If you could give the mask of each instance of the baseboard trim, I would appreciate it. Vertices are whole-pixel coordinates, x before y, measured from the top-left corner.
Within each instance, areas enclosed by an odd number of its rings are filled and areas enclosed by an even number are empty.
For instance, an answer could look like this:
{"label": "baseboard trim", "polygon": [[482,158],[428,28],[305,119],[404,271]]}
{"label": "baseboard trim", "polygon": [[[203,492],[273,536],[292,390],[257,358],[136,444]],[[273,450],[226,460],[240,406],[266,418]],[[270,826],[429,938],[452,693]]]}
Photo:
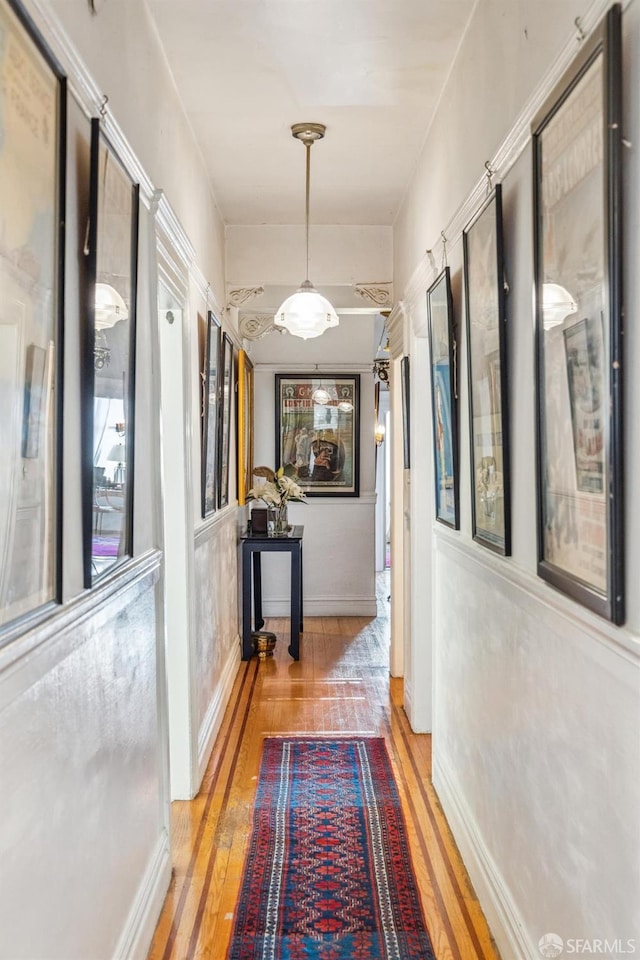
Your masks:
{"label": "baseboard trim", "polygon": [[198,781],[195,792],[197,793],[209,760],[215,739],[221,726],[223,715],[230,697],[233,685],[240,662],[240,656],[241,642],[238,634],[230,649],[216,690],[207,710],[198,734],[198,748],[197,769]]}
{"label": "baseboard trim", "polygon": [[[377,603],[374,595],[373,597],[349,597],[304,599],[304,617],[362,616],[377,617]],[[265,617],[290,617],[290,598],[283,598],[263,601],[263,612]]]}
{"label": "baseboard trim", "polygon": [[165,829],[159,837],[135,897],[117,947],[113,955],[115,960],[146,960],[171,877],[171,862],[169,838]]}
{"label": "baseboard trim", "polygon": [[455,776],[444,761],[434,754],[432,780],[443,809],[493,936],[502,957],[512,960],[539,960],[539,953],[527,943],[524,925],[516,905],[480,833],[469,808],[457,785]]}

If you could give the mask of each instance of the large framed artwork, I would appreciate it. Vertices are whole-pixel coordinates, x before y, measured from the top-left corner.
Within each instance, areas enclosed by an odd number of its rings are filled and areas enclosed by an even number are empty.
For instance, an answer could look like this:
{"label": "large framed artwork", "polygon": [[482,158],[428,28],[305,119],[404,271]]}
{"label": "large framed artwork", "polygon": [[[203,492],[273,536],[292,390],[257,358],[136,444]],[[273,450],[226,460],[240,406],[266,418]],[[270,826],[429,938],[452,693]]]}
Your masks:
{"label": "large framed artwork", "polygon": [[61,600],[62,444],[62,387],[66,123],[66,82],[60,67],[19,3],[0,1],[0,385],[0,633],[7,624]]}
{"label": "large framed artwork", "polygon": [[219,467],[218,504],[220,508],[229,504],[230,443],[232,402],[233,398],[233,344],[228,334],[223,334],[221,349],[220,370],[221,382],[219,446]]}
{"label": "large framed artwork", "polygon": [[217,505],[219,428],[220,371],[221,327],[213,312],[209,311],[207,318],[204,367],[202,374],[202,394],[201,411],[202,463],[201,489],[202,495],[202,517],[206,518],[214,513]]}
{"label": "large framed artwork", "polygon": [[463,233],[465,294],[466,299],[468,372],[471,445],[471,478],[472,530],[474,539],[495,552],[507,556],[511,553],[510,508],[509,434],[506,346],[506,330],[501,188],[498,184]]}
{"label": "large framed artwork", "polygon": [[238,389],[237,412],[238,485],[238,505],[245,505],[248,491],[252,487],[253,471],[253,408],[254,404],[253,385],[253,365],[246,352],[241,349],[238,353]]}
{"label": "large framed artwork", "polygon": [[590,609],[619,625],[625,621],[624,581],[622,328],[621,75],[621,9],[617,3],[583,46],[578,56],[533,122],[535,234],[538,545],[538,575]]}
{"label": "large framed artwork", "polygon": [[85,586],[89,587],[119,563],[133,555],[133,519],[136,311],[139,191],[100,128],[98,119],[92,121],[90,189],[90,217],[88,243],[87,321],[84,332],[83,398],[82,411],[83,441],[83,517]]}
{"label": "large framed artwork", "polygon": [[454,529],[459,529],[459,502],[456,347],[449,266],[446,267],[427,292],[431,378],[431,392],[434,454],[435,514],[437,520]]}
{"label": "large framed artwork", "polygon": [[308,496],[359,496],[360,398],[360,376],[356,374],[330,374],[318,373],[314,375],[302,374],[276,375],[276,469],[283,467],[286,475],[293,477]]}

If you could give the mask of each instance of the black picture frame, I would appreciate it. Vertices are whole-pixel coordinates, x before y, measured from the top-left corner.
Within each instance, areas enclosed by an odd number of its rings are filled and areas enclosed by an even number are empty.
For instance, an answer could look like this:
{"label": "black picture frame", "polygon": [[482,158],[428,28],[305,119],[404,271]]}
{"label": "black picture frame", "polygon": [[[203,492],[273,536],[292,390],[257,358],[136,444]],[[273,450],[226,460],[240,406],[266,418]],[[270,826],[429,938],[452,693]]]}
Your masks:
{"label": "black picture frame", "polygon": [[509,557],[511,550],[510,456],[507,355],[507,330],[504,273],[504,252],[501,185],[497,184],[463,232],[464,270],[466,312],[468,385],[471,452],[472,539],[498,554]]}
{"label": "black picture frame", "polygon": [[232,405],[234,400],[234,380],[233,376],[234,360],[233,344],[229,335],[225,333],[222,338],[220,365],[221,375],[221,384],[218,452],[219,460],[218,483],[218,504],[219,508],[227,506],[229,502],[230,446]]}
{"label": "black picture frame", "polygon": [[458,412],[457,405],[457,352],[450,273],[448,265],[428,289],[426,294],[427,304],[431,377],[432,424],[433,432],[435,512],[436,520],[457,531],[460,525],[459,510]]}
{"label": "black picture frame", "polygon": [[212,311],[208,311],[205,344],[204,368],[201,375],[202,387],[201,412],[201,517],[205,519],[216,512],[218,501],[219,420],[221,384],[220,369],[221,339],[221,323]]}
{"label": "black picture frame", "polygon": [[311,373],[275,374],[276,407],[275,470],[281,468],[300,485],[307,497],[359,497],[360,425],[360,374]]}
{"label": "black picture frame", "polygon": [[87,246],[86,321],[83,330],[82,413],[82,477],[84,582],[87,589],[133,555],[133,502],[135,458],[135,389],[139,190],[103,131],[99,119],[91,122],[90,212]]}
{"label": "black picture frame", "polygon": [[619,626],[625,619],[623,408],[622,214],[622,72],[621,5],[614,4],[584,45],[533,121],[535,298],[536,302],[536,387],[538,576],[576,601]]}
{"label": "black picture frame", "polygon": [[410,469],[411,464],[410,423],[410,360],[408,356],[403,356],[400,364],[401,378],[401,395],[402,411],[403,433],[403,465],[404,469]]}
{"label": "black picture frame", "polygon": [[[3,84],[0,93],[0,109],[3,119],[3,153],[9,173],[0,184],[3,250],[0,254],[0,298],[3,316],[0,350],[0,447],[2,451],[0,481],[0,635],[11,636],[4,629],[20,620],[44,617],[62,598],[62,503],[66,177],[67,83],[64,72],[21,3],[11,0],[0,5],[0,30],[4,39],[0,56]],[[6,62],[10,56],[20,63],[20,70]],[[20,493],[27,483],[29,494]]]}

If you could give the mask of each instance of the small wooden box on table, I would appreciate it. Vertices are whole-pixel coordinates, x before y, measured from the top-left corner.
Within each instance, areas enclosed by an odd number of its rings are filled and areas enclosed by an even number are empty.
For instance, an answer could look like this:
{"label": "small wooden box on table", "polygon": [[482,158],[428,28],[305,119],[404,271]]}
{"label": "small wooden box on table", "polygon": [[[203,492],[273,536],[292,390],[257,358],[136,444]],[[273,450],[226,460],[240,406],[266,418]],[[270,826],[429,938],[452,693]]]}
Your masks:
{"label": "small wooden box on table", "polygon": [[[290,610],[291,620],[289,653],[293,659],[299,660],[299,644],[300,634],[303,630],[303,590],[302,541],[304,526],[298,525],[292,527],[286,536],[270,536],[266,534],[249,533],[241,539],[242,567],[242,660],[249,660],[254,652],[252,641],[252,631],[261,629],[264,624],[262,613],[261,552],[289,553],[291,557],[291,591]],[[252,606],[254,618],[252,627]]]}

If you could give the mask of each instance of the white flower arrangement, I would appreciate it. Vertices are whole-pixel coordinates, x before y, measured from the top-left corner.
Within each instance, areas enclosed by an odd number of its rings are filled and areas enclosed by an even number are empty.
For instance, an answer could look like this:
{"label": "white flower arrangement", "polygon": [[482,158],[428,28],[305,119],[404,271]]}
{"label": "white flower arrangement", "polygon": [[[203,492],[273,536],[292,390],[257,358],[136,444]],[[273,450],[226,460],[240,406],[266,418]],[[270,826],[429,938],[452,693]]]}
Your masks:
{"label": "white flower arrangement", "polygon": [[248,500],[262,500],[268,507],[283,507],[289,502],[307,502],[307,499],[301,487],[291,478],[285,475],[282,467],[276,472],[267,467],[257,467],[254,471],[254,475],[263,478],[262,482],[251,488],[246,496]]}

